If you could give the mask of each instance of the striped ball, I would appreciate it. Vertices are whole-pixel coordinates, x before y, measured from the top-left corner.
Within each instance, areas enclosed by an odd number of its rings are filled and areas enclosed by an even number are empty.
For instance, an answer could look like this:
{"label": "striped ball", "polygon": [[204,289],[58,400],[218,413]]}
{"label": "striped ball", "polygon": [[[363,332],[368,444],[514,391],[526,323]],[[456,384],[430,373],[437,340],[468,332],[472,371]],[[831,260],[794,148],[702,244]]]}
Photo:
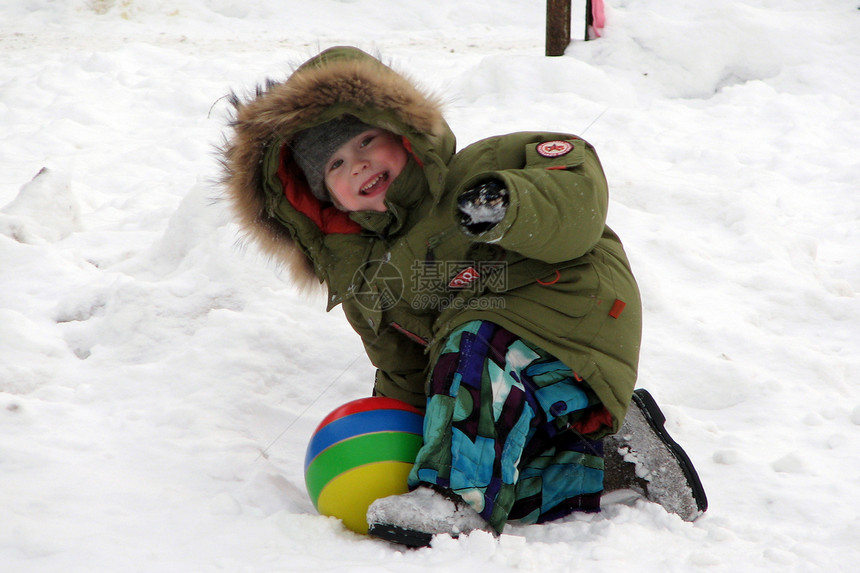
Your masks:
{"label": "striped ball", "polygon": [[362,534],[367,533],[366,511],[375,499],[407,492],[407,478],[423,440],[423,416],[419,410],[404,402],[389,398],[371,397],[352,401],[336,409],[323,419],[314,432],[307,449],[305,461],[305,478],[307,490],[314,505],[321,514],[339,518],[349,529]]}

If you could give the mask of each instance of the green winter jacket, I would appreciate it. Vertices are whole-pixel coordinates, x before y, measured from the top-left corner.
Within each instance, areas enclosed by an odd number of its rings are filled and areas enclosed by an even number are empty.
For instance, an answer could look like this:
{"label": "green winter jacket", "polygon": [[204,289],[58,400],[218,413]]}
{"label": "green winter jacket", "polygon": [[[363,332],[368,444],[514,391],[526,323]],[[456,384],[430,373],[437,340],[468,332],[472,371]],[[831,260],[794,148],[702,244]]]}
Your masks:
{"label": "green winter jacket", "polygon": [[[283,83],[270,83],[245,102],[234,96],[235,116],[232,133],[223,150],[224,182],[233,208],[247,237],[288,269],[300,284],[324,283],[328,290],[328,310],[340,304],[377,370],[374,393],[400,399],[424,408],[427,377],[447,335],[456,327],[474,319],[490,320],[554,354],[587,383],[611,415],[611,424],[591,433],[594,438],[621,427],[636,379],[641,332],[641,307],[638,290],[620,241],[605,224],[608,204],[607,184],[594,148],[578,137],[562,133],[517,133],[480,140],[455,154],[455,137],[442,117],[439,103],[403,76],[360,50],[345,47],[328,50],[301,66]],[[289,143],[295,132],[345,114],[401,135],[411,159],[387,192],[387,212],[342,212],[311,197],[301,171],[291,159]],[[487,233],[471,236],[458,223],[456,201],[461,193],[490,178],[502,181],[511,195],[505,218]]]}

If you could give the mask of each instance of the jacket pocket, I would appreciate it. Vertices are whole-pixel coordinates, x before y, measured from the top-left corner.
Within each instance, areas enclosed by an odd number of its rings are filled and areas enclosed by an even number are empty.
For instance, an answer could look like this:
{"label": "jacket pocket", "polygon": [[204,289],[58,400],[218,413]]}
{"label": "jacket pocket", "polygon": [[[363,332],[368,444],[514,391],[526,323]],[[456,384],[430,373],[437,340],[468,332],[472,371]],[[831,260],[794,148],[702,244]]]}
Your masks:
{"label": "jacket pocket", "polygon": [[487,291],[494,293],[509,292],[526,286],[535,285],[549,288],[549,292],[568,292],[572,291],[589,294],[596,294],[599,289],[599,279],[589,257],[583,257],[575,260],[558,263],[548,263],[532,259],[523,258],[513,261],[500,261],[502,268],[497,270],[499,276],[497,280],[487,282]]}

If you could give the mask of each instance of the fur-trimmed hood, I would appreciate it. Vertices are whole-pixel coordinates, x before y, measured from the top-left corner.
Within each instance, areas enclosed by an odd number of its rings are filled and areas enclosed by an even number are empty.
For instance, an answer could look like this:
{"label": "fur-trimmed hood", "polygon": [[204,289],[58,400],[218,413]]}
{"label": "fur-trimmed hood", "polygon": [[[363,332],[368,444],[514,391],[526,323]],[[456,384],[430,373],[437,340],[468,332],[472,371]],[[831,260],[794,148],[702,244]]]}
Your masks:
{"label": "fur-trimmed hood", "polygon": [[270,81],[245,100],[233,93],[230,99],[235,111],[230,133],[220,153],[224,172],[222,181],[244,236],[277,262],[289,269],[300,286],[306,286],[315,279],[324,280],[317,251],[327,234],[357,232],[358,227],[347,214],[319,202],[310,195],[302,171],[293,163],[289,150],[290,141],[298,131],[349,113],[368,124],[378,126],[403,136],[414,156],[426,171],[428,165],[442,170],[454,152],[454,137],[442,116],[440,102],[433,96],[420,90],[413,81],[363,51],[349,47],[338,47],[324,51],[302,65],[284,82]]}

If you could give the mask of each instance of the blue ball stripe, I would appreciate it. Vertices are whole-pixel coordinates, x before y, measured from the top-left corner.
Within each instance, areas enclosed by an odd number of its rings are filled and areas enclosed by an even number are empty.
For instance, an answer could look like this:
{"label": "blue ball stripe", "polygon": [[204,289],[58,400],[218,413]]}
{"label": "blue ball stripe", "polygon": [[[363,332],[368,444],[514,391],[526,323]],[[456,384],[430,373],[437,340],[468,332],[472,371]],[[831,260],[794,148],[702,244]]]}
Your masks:
{"label": "blue ball stripe", "polygon": [[305,471],[315,457],[325,450],[338,442],[364,434],[379,432],[401,432],[423,435],[423,415],[403,410],[389,409],[382,409],[355,413],[333,421],[316,431],[311,439],[306,453],[305,466]]}

